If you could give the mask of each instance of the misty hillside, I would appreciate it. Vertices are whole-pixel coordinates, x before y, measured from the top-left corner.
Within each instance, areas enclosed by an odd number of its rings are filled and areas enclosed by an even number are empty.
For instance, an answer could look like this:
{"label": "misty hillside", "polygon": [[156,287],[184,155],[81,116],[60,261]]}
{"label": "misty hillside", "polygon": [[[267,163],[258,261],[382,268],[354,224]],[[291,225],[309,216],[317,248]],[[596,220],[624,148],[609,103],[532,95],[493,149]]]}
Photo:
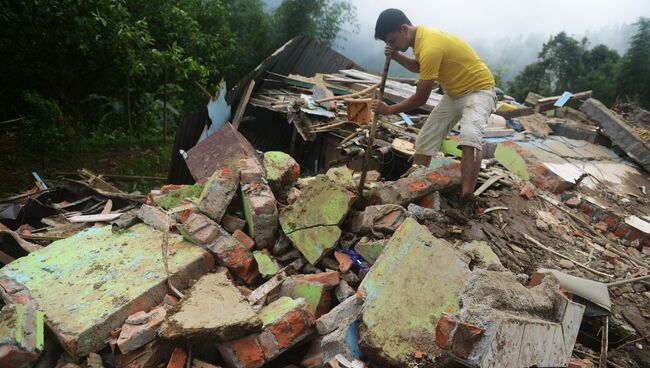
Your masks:
{"label": "misty hillside", "polygon": [[[527,65],[535,61],[544,42],[548,41],[550,34],[537,33],[533,34],[506,35],[497,39],[468,39],[468,41],[494,73],[502,72],[503,81],[509,81]],[[342,34],[337,41],[335,48],[340,52],[364,67],[379,72],[383,66],[383,43],[374,40],[372,27],[361,27],[359,34]],[[579,39],[587,37],[590,47],[602,44],[614,49],[621,55],[628,49],[630,39],[635,29],[633,24],[621,24],[604,27],[595,31],[588,31],[581,35],[571,35]],[[414,75],[394,62],[391,66],[391,75],[409,77]]]}

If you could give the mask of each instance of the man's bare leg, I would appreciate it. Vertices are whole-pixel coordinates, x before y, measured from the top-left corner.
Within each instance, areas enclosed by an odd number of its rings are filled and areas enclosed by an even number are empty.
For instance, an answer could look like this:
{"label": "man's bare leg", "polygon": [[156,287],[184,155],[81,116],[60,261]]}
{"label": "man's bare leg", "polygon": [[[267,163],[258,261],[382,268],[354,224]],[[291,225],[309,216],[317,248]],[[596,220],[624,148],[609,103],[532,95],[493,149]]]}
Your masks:
{"label": "man's bare leg", "polygon": [[470,146],[459,146],[462,152],[461,165],[461,197],[469,196],[474,192],[479,172],[483,155],[482,156],[482,151]]}
{"label": "man's bare leg", "polygon": [[428,155],[418,154],[414,154],[413,163],[413,165],[419,165],[423,166],[428,167],[431,161],[432,157],[433,156]]}

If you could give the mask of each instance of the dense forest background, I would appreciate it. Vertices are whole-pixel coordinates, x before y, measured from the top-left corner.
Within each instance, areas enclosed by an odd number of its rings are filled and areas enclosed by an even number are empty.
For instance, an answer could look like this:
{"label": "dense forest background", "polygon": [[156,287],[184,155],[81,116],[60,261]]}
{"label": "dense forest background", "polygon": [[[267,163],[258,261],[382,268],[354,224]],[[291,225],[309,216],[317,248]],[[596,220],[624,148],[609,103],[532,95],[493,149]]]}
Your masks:
{"label": "dense forest background", "polygon": [[[108,0],[15,1],[1,0],[0,62],[0,140],[6,151],[2,152],[5,167],[26,161],[40,163],[41,170],[46,168],[47,159],[135,141],[162,140],[173,135],[175,123],[183,116],[195,112],[206,104],[204,89],[213,94],[222,78],[231,86],[283,43],[298,35],[307,35],[328,46],[336,47],[347,34],[358,32],[356,9],[349,0],[212,0],[160,0],[154,1]],[[650,108],[650,18],[640,18],[630,28],[633,35],[624,54],[602,44],[592,45],[588,37],[577,39],[562,32],[547,39],[538,51],[537,60],[515,73],[508,63],[514,56],[490,65],[502,89],[522,101],[529,90],[547,96],[593,89],[594,96],[610,105],[621,99],[632,99]],[[355,50],[342,51],[355,60]],[[370,62],[363,66],[374,68]]]}

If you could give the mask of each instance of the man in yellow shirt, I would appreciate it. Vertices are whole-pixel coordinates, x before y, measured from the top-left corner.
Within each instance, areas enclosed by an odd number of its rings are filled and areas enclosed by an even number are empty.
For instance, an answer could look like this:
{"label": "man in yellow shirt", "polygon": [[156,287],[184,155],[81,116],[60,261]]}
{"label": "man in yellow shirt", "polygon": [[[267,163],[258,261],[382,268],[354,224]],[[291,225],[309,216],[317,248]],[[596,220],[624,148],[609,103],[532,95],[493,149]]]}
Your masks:
{"label": "man in yellow shirt", "polygon": [[[435,82],[439,83],[444,92],[444,96],[425,122],[416,140],[413,167],[429,166],[433,154],[438,152],[443,141],[455,125],[460,123],[460,136],[457,145],[462,152],[461,165],[461,204],[473,205],[473,193],[482,161],[481,139],[489,117],[496,107],[495,83],[492,74],[473,49],[463,40],[453,35],[434,29],[418,26],[413,26],[403,12],[397,9],[386,9],[379,15],[375,30],[375,39],[382,40],[386,43],[385,54],[402,65],[407,69],[420,75],[415,94],[402,102],[389,106],[380,101],[374,101],[373,106],[375,112],[382,114],[396,114],[416,109],[427,102]],[[415,59],[401,54],[412,47]]]}

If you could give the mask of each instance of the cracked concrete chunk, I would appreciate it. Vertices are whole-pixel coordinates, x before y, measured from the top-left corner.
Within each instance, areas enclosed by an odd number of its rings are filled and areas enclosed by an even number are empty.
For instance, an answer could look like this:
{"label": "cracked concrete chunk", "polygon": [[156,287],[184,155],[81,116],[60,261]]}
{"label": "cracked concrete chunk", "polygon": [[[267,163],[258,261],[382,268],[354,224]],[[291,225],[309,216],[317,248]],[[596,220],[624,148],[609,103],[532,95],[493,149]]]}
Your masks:
{"label": "cracked concrete chunk", "polygon": [[267,173],[266,177],[269,184],[276,194],[280,192],[282,188],[291,186],[300,178],[300,166],[291,156],[283,152],[277,151],[269,151],[264,153],[264,167]]}
{"label": "cracked concrete chunk", "polygon": [[350,199],[347,190],[337,185],[325,177],[321,175],[308,182],[302,190],[299,198],[294,204],[285,208],[280,215],[280,223],[285,234],[312,265],[319,262],[321,258],[332,250],[341,235],[341,231],[338,226],[348,212]]}
{"label": "cracked concrete chunk", "polygon": [[569,301],[559,290],[559,284],[554,277],[545,277],[540,285],[530,288],[526,288],[518,282],[516,276],[509,272],[496,272],[478,269],[474,271],[466,283],[461,298],[463,308],[454,316],[444,316],[437,325],[436,340],[439,346],[450,350],[453,356],[468,365],[484,368],[491,367],[555,367],[566,366],[573,350],[585,306]]}
{"label": "cracked concrete chunk", "polygon": [[412,218],[407,218],[386,244],[385,248],[360,285],[359,292],[365,299],[362,315],[361,349],[378,366],[406,367],[416,351],[421,351],[432,357],[439,355],[439,349],[435,346],[434,337],[437,320],[444,313],[449,313],[459,309],[459,295],[470,272],[467,265],[460,258],[453,247],[444,240],[436,238],[427,229]]}
{"label": "cracked concrete chunk", "polygon": [[221,342],[232,340],[261,330],[262,322],[244,297],[226,276],[222,274],[215,273],[204,276],[197,283],[193,285],[182,300],[171,312],[160,328],[159,333],[162,338],[169,339],[176,339],[181,338],[189,340],[194,340],[204,338],[213,338]]}
{"label": "cracked concrete chunk", "polygon": [[[152,308],[163,299],[167,291],[167,275],[163,264],[161,251],[162,233],[142,224],[136,224],[120,234],[113,234],[110,227],[88,229],[68,238],[51,243],[48,247],[23,257],[0,269],[0,287],[7,291],[5,297],[14,302],[25,300],[38,305],[45,315],[45,322],[68,354],[75,358],[83,357],[104,347],[113,329],[121,326],[128,316],[140,310]],[[189,281],[200,277],[213,267],[214,261],[210,254],[194,244],[184,241],[181,236],[170,236],[168,248],[168,263],[173,285],[180,289],[188,287]]]}

